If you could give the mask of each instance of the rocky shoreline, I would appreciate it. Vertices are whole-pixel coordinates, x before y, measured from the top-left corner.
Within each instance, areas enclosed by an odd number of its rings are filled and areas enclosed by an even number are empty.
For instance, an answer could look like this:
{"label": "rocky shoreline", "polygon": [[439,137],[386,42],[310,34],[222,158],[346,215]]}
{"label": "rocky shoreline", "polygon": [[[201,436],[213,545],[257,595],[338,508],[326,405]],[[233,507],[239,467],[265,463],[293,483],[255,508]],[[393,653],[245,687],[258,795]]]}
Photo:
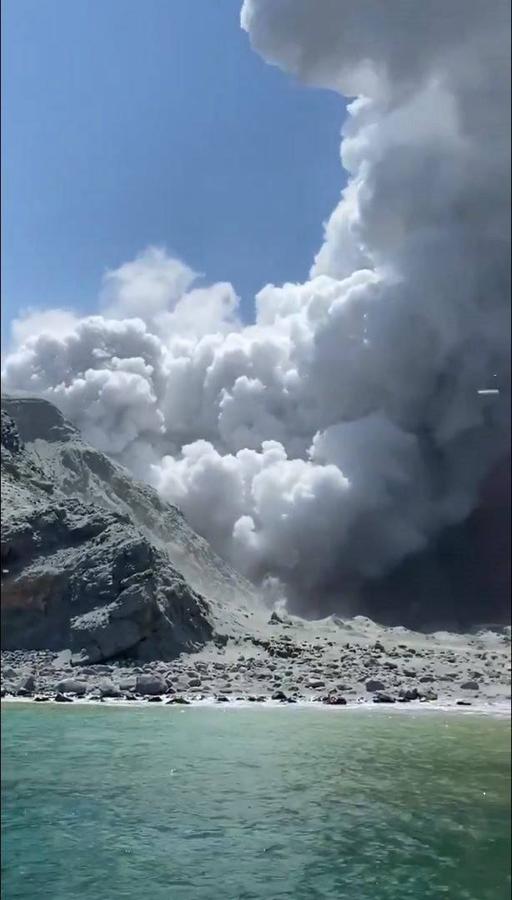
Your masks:
{"label": "rocky shoreline", "polygon": [[473,714],[478,717],[485,716],[502,719],[512,719],[512,711],[508,702],[485,703],[461,701],[414,701],[389,705],[378,704],[362,699],[334,705],[318,701],[298,700],[290,704],[269,699],[253,701],[227,699],[220,701],[213,697],[205,698],[200,700],[192,699],[177,703],[163,697],[160,701],[146,698],[136,698],[132,700],[110,698],[104,699],[74,698],[60,699],[38,696],[28,698],[12,696],[6,696],[1,699],[2,708],[15,706],[24,707],[43,704],[50,706],[71,704],[75,708],[97,706],[101,708],[120,709],[165,709],[169,707],[177,710],[192,709],[213,709],[234,711],[243,709],[284,710],[296,710],[313,709],[336,713],[344,711],[386,711],[390,713],[417,712]]}
{"label": "rocky shoreline", "polygon": [[124,659],[96,665],[76,665],[69,650],[60,652],[16,650],[2,652],[2,698],[32,699],[37,702],[112,701],[132,701],[181,705],[206,701],[222,704],[235,702],[262,703],[271,701],[286,704],[317,702],[329,706],[414,703],[480,707],[505,706],[510,703],[510,638],[508,633],[468,637],[465,641],[455,636],[424,638],[423,644],[406,637],[401,642],[389,635],[387,641],[366,639],[340,640],[340,634],[310,636],[276,618],[273,624],[277,633],[267,639],[249,637],[228,643],[223,647],[210,644],[198,653],[184,653],[174,660],[144,662]]}
{"label": "rocky shoreline", "polygon": [[222,559],[189,526],[178,509],[162,501],[155,491],[83,441],[75,427],[52,405],[39,399],[2,397],[2,697],[7,699],[68,702],[142,702],[179,705],[200,702],[297,704],[315,702],[335,708],[360,704],[502,706],[510,702],[510,626],[490,625],[472,634],[414,632],[401,626],[385,627],[361,615],[347,620],[337,615],[313,621],[269,609],[255,589]]}

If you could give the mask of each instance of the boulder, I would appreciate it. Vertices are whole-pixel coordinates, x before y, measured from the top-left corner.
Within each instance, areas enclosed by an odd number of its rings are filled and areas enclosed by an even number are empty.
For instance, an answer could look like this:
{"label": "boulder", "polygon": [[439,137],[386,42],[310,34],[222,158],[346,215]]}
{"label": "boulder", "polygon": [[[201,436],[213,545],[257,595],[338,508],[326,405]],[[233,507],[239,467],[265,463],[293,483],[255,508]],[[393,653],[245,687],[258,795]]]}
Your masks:
{"label": "boulder", "polygon": [[420,699],[422,701],[434,701],[438,699],[438,695],[435,691],[431,690],[426,690],[428,691],[422,692]]}
{"label": "boulder", "polygon": [[77,679],[69,678],[60,681],[57,685],[57,691],[60,693],[73,694],[77,696],[84,696],[87,691],[87,684],[85,681],[81,681]]}
{"label": "boulder", "polygon": [[464,682],[460,686],[460,688],[464,690],[475,691],[479,691],[480,686],[478,682],[473,680],[472,680]]}
{"label": "boulder", "polygon": [[51,661],[51,665],[54,669],[58,670],[62,668],[68,668],[71,664],[71,657],[72,655],[70,649],[65,649],[56,655],[56,657]]}
{"label": "boulder", "polygon": [[323,702],[328,705],[333,706],[347,705],[347,700],[343,696],[335,694],[331,694],[323,699]]}
{"label": "boulder", "polygon": [[366,682],[365,686],[367,692],[372,692],[381,691],[385,690],[385,685],[380,681],[376,679],[371,679]]}
{"label": "boulder", "polygon": [[144,696],[153,695],[160,695],[166,693],[167,688],[165,679],[159,675],[151,674],[142,674],[136,676],[136,684],[135,689],[137,693]]}
{"label": "boulder", "polygon": [[17,687],[16,693],[20,696],[30,696],[33,692],[35,688],[35,677],[31,674],[21,679]]}
{"label": "boulder", "polygon": [[73,702],[71,698],[59,692],[53,698],[55,702],[62,703],[69,703]]}
{"label": "boulder", "polygon": [[98,665],[81,667],[79,671],[81,675],[94,676],[106,674],[110,675],[113,671],[113,667],[108,665],[96,664]]}
{"label": "boulder", "polygon": [[118,698],[122,696],[122,693],[119,687],[112,682],[112,681],[108,679],[104,679],[98,684],[97,689],[99,692],[101,698]]}
{"label": "boulder", "polygon": [[284,692],[280,690],[276,690],[271,696],[271,699],[276,700],[283,702],[287,702],[287,696]]}
{"label": "boulder", "polygon": [[399,700],[402,702],[407,702],[416,700],[420,699],[422,695],[417,688],[412,688],[408,689],[401,689],[399,692]]}
{"label": "boulder", "polygon": [[12,666],[7,666],[2,668],[1,675],[2,679],[6,679],[10,680],[17,677],[18,673]]}

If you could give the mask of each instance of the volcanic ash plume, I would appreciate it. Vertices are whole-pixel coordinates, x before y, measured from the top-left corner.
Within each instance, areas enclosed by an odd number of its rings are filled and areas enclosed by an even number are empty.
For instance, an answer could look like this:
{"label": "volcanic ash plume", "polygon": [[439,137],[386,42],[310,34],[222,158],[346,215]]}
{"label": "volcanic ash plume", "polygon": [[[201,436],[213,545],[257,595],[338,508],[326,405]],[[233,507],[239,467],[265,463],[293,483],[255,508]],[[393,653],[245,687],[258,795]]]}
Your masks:
{"label": "volcanic ash plume", "polygon": [[42,395],[56,403],[92,443],[120,459],[182,508],[192,525],[240,569],[301,612],[354,609],[361,587],[430,547],[449,527],[465,521],[478,503],[482,484],[507,452],[509,412],[510,271],[509,0],[390,0],[245,0],[240,18],[254,48],[268,61],[310,83],[350,97],[340,154],[349,181],[325,228],[325,236],[305,284],[266,285],[256,297],[255,324],[240,322],[237,297],[229,282],[200,287],[194,271],[155,247],[105,276],[98,315],[80,319],[58,310],[33,314],[15,323],[13,346],[4,363],[4,390]]}

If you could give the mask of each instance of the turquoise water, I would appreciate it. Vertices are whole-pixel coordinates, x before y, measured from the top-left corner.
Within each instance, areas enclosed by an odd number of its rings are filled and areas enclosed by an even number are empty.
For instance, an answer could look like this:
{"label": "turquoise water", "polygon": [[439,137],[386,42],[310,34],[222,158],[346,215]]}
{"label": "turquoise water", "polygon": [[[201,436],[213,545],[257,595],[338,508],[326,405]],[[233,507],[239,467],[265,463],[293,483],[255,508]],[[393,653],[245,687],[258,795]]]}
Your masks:
{"label": "turquoise water", "polygon": [[143,708],[62,707],[13,704],[3,706],[2,753],[3,900],[280,900],[287,897],[296,900],[425,900],[500,900],[509,896],[510,806],[510,723],[477,716],[359,710]]}

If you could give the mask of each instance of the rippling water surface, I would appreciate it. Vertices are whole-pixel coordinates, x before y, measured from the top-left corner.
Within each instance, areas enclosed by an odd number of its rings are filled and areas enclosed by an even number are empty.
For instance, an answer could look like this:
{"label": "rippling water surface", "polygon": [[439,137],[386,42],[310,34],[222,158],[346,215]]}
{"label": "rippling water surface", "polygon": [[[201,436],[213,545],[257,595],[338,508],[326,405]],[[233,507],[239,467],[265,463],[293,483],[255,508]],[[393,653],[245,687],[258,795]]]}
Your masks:
{"label": "rippling water surface", "polygon": [[3,897],[7,900],[255,900],[324,900],[439,900],[501,900],[509,896],[510,810],[510,723],[485,717],[376,710],[239,709],[58,707],[14,704],[3,707],[2,752]]}

